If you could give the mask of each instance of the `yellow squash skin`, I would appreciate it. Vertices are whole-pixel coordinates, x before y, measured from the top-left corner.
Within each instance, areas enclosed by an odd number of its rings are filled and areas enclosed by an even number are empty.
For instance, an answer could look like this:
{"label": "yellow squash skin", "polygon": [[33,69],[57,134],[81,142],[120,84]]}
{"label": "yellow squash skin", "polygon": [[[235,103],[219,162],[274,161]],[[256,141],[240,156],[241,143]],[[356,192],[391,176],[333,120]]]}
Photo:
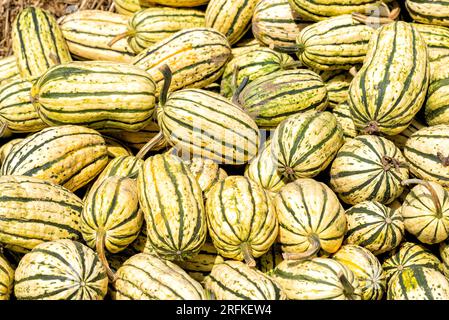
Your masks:
{"label": "yellow squash skin", "polygon": [[329,108],[334,108],[340,104],[347,103],[348,97],[349,87],[353,77],[348,70],[338,70],[324,71],[318,72],[323,80],[326,84],[326,88],[328,92],[329,100]]}
{"label": "yellow squash skin", "polygon": [[7,155],[11,150],[13,146],[23,140],[23,138],[18,138],[10,140],[4,144],[0,147],[0,165],[2,164]]}
{"label": "yellow squash skin", "polygon": [[[320,248],[328,253],[335,253],[341,246],[346,229],[346,217],[343,209],[337,197],[328,186],[312,179],[298,179],[281,188],[274,200],[276,211],[280,226],[279,231],[279,242],[282,248],[283,252],[292,253],[303,253],[313,249],[316,253]],[[318,248],[313,248],[316,240],[320,243]]]}
{"label": "yellow squash skin", "polygon": [[62,17],[58,22],[71,54],[81,60],[100,60],[120,62],[129,62],[134,58],[135,54],[131,47],[125,39],[119,40],[110,46],[108,44],[118,35],[127,31],[128,16],[100,10],[80,10],[71,14]]}
{"label": "yellow squash skin", "polygon": [[266,274],[271,275],[273,270],[277,267],[276,266],[284,260],[282,254],[282,249],[280,244],[276,242],[271,246],[270,250],[260,257],[257,262],[257,266],[259,270]]}
{"label": "yellow squash skin", "polygon": [[120,14],[128,16],[131,16],[136,12],[142,9],[141,5],[140,4],[141,1],[137,0],[113,0],[114,6],[116,11]]}
{"label": "yellow squash skin", "polygon": [[15,280],[14,293],[18,300],[102,300],[107,292],[108,281],[105,270],[101,264],[95,252],[86,246],[78,242],[69,240],[60,240],[43,243],[33,249],[30,253],[26,254],[20,262],[15,272]]}
{"label": "yellow squash skin", "polygon": [[16,252],[26,252],[43,242],[66,238],[76,240],[81,238],[79,222],[83,204],[77,196],[65,188],[37,178],[22,176],[11,176],[5,175],[0,177],[0,193],[2,197],[0,201],[0,244]]}
{"label": "yellow squash skin", "polygon": [[129,34],[128,41],[134,52],[139,53],[154,44],[169,37],[173,34],[184,29],[205,27],[205,15],[203,11],[194,9],[190,9],[163,7],[151,7],[136,12],[129,21],[127,34]]}
{"label": "yellow squash skin", "polygon": [[162,65],[167,64],[173,75],[170,91],[186,88],[202,88],[212,83],[222,75],[223,67],[231,56],[231,50],[230,45],[225,36],[211,28],[190,28],[182,30],[163,40],[143,51],[134,58],[133,64],[148,72],[157,85],[157,95],[161,91],[164,78],[159,69]]}
{"label": "yellow squash skin", "polygon": [[[128,145],[130,148],[139,150],[141,148],[149,141],[155,136],[159,133],[160,129],[158,125],[154,120],[142,129],[138,131],[120,131],[108,132],[107,134],[118,139]],[[162,141],[151,149],[157,151],[166,147],[167,143],[163,138]]]}
{"label": "yellow squash skin", "polygon": [[1,255],[0,256],[0,300],[9,300],[12,292],[14,279],[14,270],[6,259],[6,258]]}
{"label": "yellow squash skin", "polygon": [[358,134],[357,128],[356,127],[352,119],[348,103],[344,102],[336,106],[332,109],[332,113],[335,117],[340,125],[343,131],[344,139],[345,142],[352,138],[355,138]]}
{"label": "yellow squash skin", "polygon": [[392,136],[386,136],[386,138],[394,142],[394,143],[403,153],[406,144],[411,135],[417,131],[425,127],[426,127],[426,125],[416,118],[414,118],[408,127],[403,131],[400,134]]}
{"label": "yellow squash skin", "polygon": [[210,1],[208,0],[141,0],[139,1],[141,4],[150,5],[148,4],[174,7],[195,7],[205,5]]}
{"label": "yellow squash skin", "polygon": [[207,290],[211,291],[215,299],[220,300],[285,300],[286,298],[278,283],[269,276],[258,270],[250,267],[243,263],[238,261],[226,261],[216,265],[212,269],[210,275],[205,278],[204,285]]}
{"label": "yellow squash skin", "polygon": [[405,0],[407,10],[412,18],[417,22],[422,23],[436,25],[449,26],[449,0],[441,0],[437,1],[431,0]]}
{"label": "yellow squash skin", "polygon": [[381,300],[386,290],[386,282],[385,275],[380,262],[370,251],[360,246],[347,244],[341,247],[332,257],[333,259],[338,261],[350,269],[357,278],[361,288],[362,294],[362,300]]}
{"label": "yellow squash skin", "polygon": [[0,58],[0,86],[2,86],[12,81],[20,79],[19,78],[19,71],[17,65],[15,56],[7,56],[9,57]]}
{"label": "yellow squash skin", "polygon": [[144,213],[147,224],[148,240],[158,255],[169,260],[184,260],[197,253],[206,240],[207,227],[203,201],[202,191],[194,176],[180,158],[169,154],[159,154],[146,159],[142,170],[138,176],[138,186],[139,202]]}
{"label": "yellow squash skin", "polygon": [[147,73],[132,65],[119,63],[100,61],[87,61],[83,62],[73,62],[51,68],[34,84],[31,90],[31,98],[39,115],[48,125],[55,126],[72,124],[84,126],[99,130],[122,130],[137,131],[143,128],[151,122],[155,105],[155,83]]}
{"label": "yellow squash skin", "polygon": [[413,267],[409,268],[406,268],[392,277],[388,283],[387,300],[449,300],[449,283],[447,278],[442,273],[431,268],[421,267]]}
{"label": "yellow squash skin", "polygon": [[209,233],[216,248],[219,254],[226,258],[249,261],[246,252],[256,258],[267,252],[275,240],[278,234],[278,222],[273,204],[267,193],[258,185],[247,178],[242,176],[230,176],[213,186],[208,195],[206,202],[206,211],[208,219],[208,225]]}
{"label": "yellow squash skin", "polygon": [[186,272],[172,262],[161,259],[154,255],[141,253],[131,257],[120,267],[116,274],[115,287],[117,291],[115,299],[118,300],[205,300],[206,296],[204,290],[200,284],[189,276]]}
{"label": "yellow squash skin", "polygon": [[33,85],[30,81],[18,79],[0,87],[0,118],[4,120],[11,131],[16,132],[36,132],[48,126],[41,120],[32,103],[30,95],[30,91]]}
{"label": "yellow squash skin", "polygon": [[92,180],[108,163],[107,147],[103,138],[97,131],[79,126],[60,126],[47,128],[40,131],[27,137],[14,146],[7,156],[2,164],[1,174],[6,175],[20,175],[31,176],[61,185],[72,191],[77,190]]}
{"label": "yellow squash skin", "polygon": [[30,80],[41,75],[52,66],[72,61],[67,45],[60,29],[54,17],[47,11],[34,7],[29,7],[24,9],[18,14],[13,23],[12,30],[12,43],[14,55],[17,60],[17,65],[21,77],[26,80]]}
{"label": "yellow squash skin", "polygon": [[359,130],[363,130],[367,133],[373,133],[377,132],[388,135],[395,135],[406,129],[424,102],[429,81],[429,61],[426,43],[416,28],[411,24],[400,21],[385,25],[379,28],[368,44],[368,51],[362,67],[358,72],[351,83],[349,90],[349,103],[352,116],[355,124]]}
{"label": "yellow squash skin", "polygon": [[107,146],[108,157],[112,159],[120,156],[132,156],[133,154],[129,147],[127,146],[117,139],[107,136],[103,135],[103,137]]}
{"label": "yellow squash skin", "polygon": [[96,248],[97,241],[104,241],[104,246],[109,252],[114,253],[120,252],[135,240],[139,234],[143,221],[143,214],[139,209],[137,189],[137,184],[135,180],[126,177],[112,176],[107,178],[96,188],[90,190],[85,202],[81,217],[81,229],[85,242],[92,248]]}
{"label": "yellow squash skin", "polygon": [[395,199],[404,191],[400,181],[407,179],[409,175],[408,169],[405,164],[405,160],[400,150],[395,146],[393,142],[381,137],[366,135],[361,135],[346,141],[337,154],[332,164],[330,172],[331,176],[330,185],[333,191],[337,193],[340,199],[349,204],[356,204],[366,200],[378,201],[385,204],[391,203]]}
{"label": "yellow squash skin", "polygon": [[206,198],[208,193],[213,186],[215,184],[223,180],[228,176],[226,172],[218,166],[218,164],[212,160],[199,157],[194,157],[190,160],[186,161],[188,167],[197,180],[205,198]]}
{"label": "yellow squash skin", "polygon": [[442,262],[441,266],[444,274],[447,278],[449,275],[449,242],[447,241],[443,241],[439,246],[439,251]]}
{"label": "yellow squash skin", "polygon": [[329,258],[314,258],[309,260],[297,261],[291,261],[285,260],[276,267],[272,274],[273,279],[277,281],[290,300],[361,300],[361,289],[358,280],[352,271],[340,262]]}

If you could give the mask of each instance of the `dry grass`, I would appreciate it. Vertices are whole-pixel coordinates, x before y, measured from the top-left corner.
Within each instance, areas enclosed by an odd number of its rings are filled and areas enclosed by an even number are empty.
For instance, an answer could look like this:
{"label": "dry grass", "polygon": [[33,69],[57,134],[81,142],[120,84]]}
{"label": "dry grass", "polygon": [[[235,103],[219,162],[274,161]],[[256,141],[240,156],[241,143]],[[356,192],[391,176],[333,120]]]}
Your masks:
{"label": "dry grass", "polygon": [[14,19],[20,10],[26,7],[31,6],[40,7],[48,10],[58,17],[68,13],[83,9],[90,9],[113,10],[112,0],[0,0],[0,57],[7,56],[12,54],[11,47],[11,26]]}

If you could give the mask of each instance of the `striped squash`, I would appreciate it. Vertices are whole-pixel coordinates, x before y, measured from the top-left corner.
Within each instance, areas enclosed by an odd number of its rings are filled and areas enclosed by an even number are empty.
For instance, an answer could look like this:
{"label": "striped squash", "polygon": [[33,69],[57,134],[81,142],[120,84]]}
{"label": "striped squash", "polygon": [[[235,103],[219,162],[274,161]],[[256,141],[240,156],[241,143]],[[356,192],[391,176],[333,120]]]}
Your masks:
{"label": "striped squash", "polygon": [[6,259],[4,256],[0,255],[0,300],[9,300],[12,292],[14,279],[14,270],[10,264]]}
{"label": "striped squash", "polygon": [[[139,150],[149,141],[157,135],[160,131],[158,124],[154,121],[153,121],[139,131],[125,131],[119,130],[121,131],[108,132],[107,134],[118,139],[123,142],[131,148]],[[164,138],[158,145],[153,146],[152,150],[158,151],[166,147],[167,143]]]}
{"label": "striped squash", "polygon": [[[449,237],[449,191],[444,189],[441,185],[435,182],[429,182],[417,180],[419,184],[413,187],[406,197],[401,209],[401,215],[403,216],[405,228],[408,232],[416,237],[421,243],[431,244],[440,243]],[[412,178],[411,182],[416,182]]]}
{"label": "striped squash", "polygon": [[347,244],[342,247],[331,257],[344,265],[352,271],[358,280],[361,290],[362,300],[381,300],[386,290],[386,282],[385,275],[380,262],[370,251],[360,246]]}
{"label": "striped squash", "polygon": [[425,126],[421,121],[421,120],[415,117],[411,122],[409,126],[403,131],[397,135],[391,136],[386,136],[386,138],[390,140],[402,151],[404,150],[407,141],[411,136],[412,134],[421,129],[425,127]]}
{"label": "striped squash", "polygon": [[[330,17],[356,12],[363,13],[368,12],[373,9],[373,5],[379,4],[379,0],[289,0],[292,7],[300,16],[309,21],[317,21],[324,20]],[[392,1],[390,0],[384,0],[385,3]]]}
{"label": "striped squash", "polygon": [[130,244],[126,250],[130,250],[135,253],[143,253],[154,254],[154,251],[149,241],[148,242],[147,230],[147,226],[145,220],[144,220],[139,234],[137,238]]}
{"label": "striped squash", "polygon": [[276,211],[279,222],[279,236],[278,241],[282,248],[283,252],[287,253],[286,257],[292,260],[306,258],[315,255],[321,249],[326,253],[334,253],[341,247],[346,230],[346,217],[343,209],[337,197],[330,188],[323,183],[310,179],[307,178],[303,179],[298,179],[282,187],[274,199]]}
{"label": "striped squash", "polygon": [[148,48],[137,55],[133,60],[133,64],[149,73],[152,79],[156,82],[158,95],[162,87],[164,77],[159,68],[165,64],[171,69],[173,75],[173,80],[170,87],[170,91],[186,88],[202,88],[212,83],[222,75],[223,71],[223,67],[231,55],[231,50],[230,45],[225,36],[218,32],[210,28],[188,28],[180,31]]}
{"label": "striped squash", "polygon": [[244,38],[237,42],[231,49],[232,57],[234,58],[241,55],[254,50],[264,48],[260,44],[258,40],[254,38]]}
{"label": "striped squash", "polygon": [[128,16],[100,10],[80,10],[65,16],[58,20],[59,26],[66,41],[71,55],[79,60],[102,60],[120,62],[130,62],[135,55],[133,50],[124,38],[110,46],[108,45],[117,35],[127,31]]}
{"label": "striped squash", "polygon": [[[171,93],[166,99],[166,91],[162,94],[156,111],[158,122],[165,140],[178,150],[182,150],[183,155],[190,154],[207,158],[223,164],[244,164],[253,158],[258,152],[260,136],[259,130],[253,119],[237,105],[218,94],[200,89],[184,89]],[[171,82],[167,79],[166,88]],[[146,147],[143,147],[140,152],[144,151]]]}
{"label": "striped squash", "polygon": [[244,175],[256,183],[268,192],[269,195],[274,196],[284,185],[288,183],[288,179],[282,175],[277,171],[277,166],[271,155],[271,139],[264,146],[261,152],[255,157],[254,157],[246,167]]}
{"label": "striped squash", "polygon": [[209,234],[219,254],[226,258],[237,260],[245,260],[249,266],[255,266],[255,262],[253,258],[257,258],[266,253],[274,242],[278,234],[278,222],[273,204],[267,193],[258,185],[247,178],[242,176],[230,176],[225,179],[215,184],[209,192],[206,202],[206,209]]}
{"label": "striped squash", "polygon": [[252,32],[256,39],[263,45],[281,50],[288,49],[296,44],[296,37],[304,27],[310,25],[310,22],[303,21],[295,11],[291,7],[288,0],[261,0],[257,2],[252,19]]}
{"label": "striped squash", "polygon": [[389,204],[402,193],[404,189],[401,185],[401,181],[407,179],[409,174],[404,158],[400,150],[390,141],[382,137],[362,135],[347,141],[341,148],[332,164],[330,171],[331,178],[330,183],[332,188],[344,202],[353,205],[366,200],[378,201],[385,204]]}
{"label": "striped squash", "polygon": [[283,70],[264,75],[254,80],[242,90],[238,96],[238,102],[252,117],[258,126],[274,128],[285,119],[292,115],[309,110],[315,110],[322,111],[328,106],[328,95],[326,87],[320,76],[311,70],[301,69],[295,70]]}
{"label": "striped squash", "polygon": [[391,252],[390,256],[385,259],[382,265],[387,281],[392,277],[398,274],[407,268],[414,267],[425,267],[434,269],[438,271],[442,271],[442,265],[439,259],[429,250],[422,245],[409,242],[403,242],[398,248]]}
{"label": "striped squash", "polygon": [[122,34],[128,36],[127,40],[134,52],[139,53],[152,45],[169,37],[173,34],[181,30],[191,28],[198,28],[205,27],[205,15],[203,11],[193,9],[162,7],[151,7],[136,12],[129,21],[127,30]]}
{"label": "striped squash", "polygon": [[131,16],[136,12],[142,9],[141,5],[140,4],[141,0],[113,0],[115,10],[120,14]]}
{"label": "striped squash", "polygon": [[48,70],[33,86],[31,90],[31,99],[39,115],[45,123],[52,126],[67,125],[67,124],[80,125],[100,130],[124,130],[137,131],[143,128],[151,122],[155,105],[155,83],[147,73],[134,66],[126,64],[101,61],[89,61],[81,62],[77,61],[54,67]]}
{"label": "striped squash", "polygon": [[272,273],[272,277],[278,282],[289,300],[361,300],[361,289],[358,280],[352,271],[340,262],[329,258],[314,258],[312,259],[292,262],[292,261],[285,260],[278,265]]}
{"label": "striped squash", "polygon": [[104,140],[100,134],[94,130],[79,126],[61,126],[47,128],[29,136],[14,146],[7,156],[2,164],[1,171],[1,175],[19,175],[30,176],[43,179],[63,186],[72,191],[74,191],[82,187],[92,180],[107,165],[108,161],[107,149]]}
{"label": "striped squash", "polygon": [[251,25],[251,20],[258,0],[210,0],[208,3],[205,15],[205,20],[206,26],[214,29],[225,35],[231,45],[237,42],[249,29]]}
{"label": "striped squash", "polygon": [[117,139],[107,136],[103,135],[107,148],[107,151],[109,158],[113,159],[113,158],[121,156],[132,156],[132,152],[128,146],[127,146]]}
{"label": "striped squash", "polygon": [[15,272],[14,293],[18,300],[102,300],[107,292],[108,280],[104,269],[94,251],[86,246],[78,242],[65,239],[43,243],[35,247],[31,252],[26,254],[20,262]]}
{"label": "striped squash", "polygon": [[282,254],[282,250],[281,245],[275,242],[271,247],[268,252],[267,252],[258,259],[257,264],[259,270],[266,274],[271,275],[276,266],[284,260]]}
{"label": "striped squash", "polygon": [[284,300],[287,298],[278,283],[265,274],[258,270],[250,267],[239,261],[226,261],[216,265],[212,269],[210,275],[205,278],[204,283],[205,288],[210,291],[215,299],[220,300]]}
{"label": "striped squash", "polygon": [[12,136],[12,132],[10,130],[7,126],[7,122],[0,118],[0,138],[7,138]]}
{"label": "striped squash", "polygon": [[201,248],[199,252],[194,256],[184,261],[175,262],[194,279],[199,282],[203,282],[206,276],[210,273],[214,266],[225,261],[217,252],[217,251],[211,242],[206,242]]}
{"label": "striped squash", "polygon": [[154,4],[163,6],[176,7],[195,7],[205,5],[210,1],[208,0],[140,0],[139,2],[146,5],[149,3],[154,5]]}
{"label": "striped squash", "polygon": [[449,92],[449,78],[444,78],[435,81],[431,81],[428,89],[427,94],[426,100],[424,105],[425,117],[426,123],[431,126],[442,124],[449,125],[449,98],[448,100]]}
{"label": "striped squash", "polygon": [[10,140],[4,144],[0,147],[0,165],[2,164],[7,155],[11,150],[13,146],[23,140],[23,138],[18,138]]}
{"label": "striped squash", "polygon": [[427,48],[425,41],[416,28],[411,24],[401,21],[382,26],[371,39],[368,48],[368,52],[363,65],[354,78],[349,89],[349,101],[351,113],[358,129],[370,133],[378,132],[389,135],[395,135],[406,129],[423,104],[429,81],[429,66]]}
{"label": "striped squash", "polygon": [[431,268],[421,267],[409,267],[411,268],[406,268],[393,276],[388,283],[387,300],[449,300],[449,281],[442,273]]}
{"label": "striped squash", "polygon": [[427,45],[430,65],[431,73],[433,72],[433,65],[438,61],[445,58],[449,57],[449,29],[445,27],[432,24],[428,24],[414,23],[413,25],[419,32],[423,38]]}
{"label": "striped squash", "polygon": [[2,86],[8,83],[17,79],[19,79],[19,73],[17,65],[15,56],[7,56],[9,57],[0,58],[0,86]]}
{"label": "striped squash", "polygon": [[410,168],[412,174],[421,179],[437,182],[445,187],[449,187],[449,129],[449,124],[444,124],[429,127],[425,127],[417,131],[408,139],[404,148],[404,156]]}
{"label": "striped squash", "polygon": [[20,76],[26,80],[30,80],[43,74],[46,70],[55,65],[72,61],[67,45],[60,29],[54,17],[48,11],[34,7],[28,7],[19,12],[13,23],[12,30],[12,44],[14,55],[17,60],[17,65]]}
{"label": "striped squash", "polygon": [[164,260],[154,255],[140,253],[129,258],[118,270],[116,274],[115,287],[117,291],[115,299],[118,300],[206,300],[205,292],[201,285],[193,279],[183,270],[178,266],[168,260]]}
{"label": "striped squash", "polygon": [[191,160],[185,161],[188,167],[198,182],[200,187],[203,192],[204,198],[206,198],[208,193],[213,186],[215,184],[223,180],[228,176],[226,172],[218,166],[218,164],[211,160],[199,157],[193,157]]}
{"label": "striped squash", "polygon": [[315,23],[303,29],[299,34],[296,39],[297,56],[302,63],[310,68],[321,70],[349,69],[352,67],[363,62],[368,50],[368,44],[375,31],[373,28],[363,23],[354,20],[352,16],[348,14],[339,16]]}
{"label": "striped squash", "polygon": [[70,239],[77,240],[81,238],[80,225],[80,217],[83,206],[82,201],[74,194],[62,187],[46,181],[31,177],[2,175],[0,179],[0,204],[0,243],[5,247],[17,252],[26,252],[43,242],[61,239]]}
{"label": "striped squash", "polygon": [[[236,88],[235,86],[240,84],[245,77],[248,77],[248,83],[270,73],[281,70],[294,62],[294,61],[288,54],[277,52],[271,49],[262,47],[249,50],[239,55],[235,56],[226,64],[220,86],[221,86],[220,93],[226,97],[230,98],[235,92]],[[237,76],[235,77],[235,71],[237,68]],[[234,84],[234,77],[236,80]]]}
{"label": "striped squash", "polygon": [[314,177],[328,166],[331,162],[344,142],[342,129],[334,115],[330,112],[322,112],[310,110],[306,112],[290,116],[279,124],[272,137],[271,150],[272,155],[278,166],[278,171],[287,177],[291,180],[298,178]]}
{"label": "striped squash", "polygon": [[323,71],[320,75],[325,82],[328,93],[329,99],[329,107],[334,108],[340,104],[347,102],[348,99],[349,87],[353,77],[348,71],[344,70],[333,70],[331,71]]}
{"label": "striped squash", "polygon": [[352,138],[358,137],[358,132],[351,115],[349,105],[346,101],[332,108],[332,114],[334,115],[342,129],[345,142]]}
{"label": "striped squash", "polygon": [[148,240],[158,255],[169,260],[184,260],[197,253],[206,240],[207,227],[201,188],[192,173],[179,157],[169,154],[158,154],[147,159],[138,176],[138,190],[139,202],[147,223]]}
{"label": "striped squash", "polygon": [[416,21],[420,23],[430,24],[434,25],[438,25],[449,26],[449,0],[406,0],[405,3],[407,9],[411,17]]}
{"label": "striped squash", "polygon": [[449,275],[449,241],[444,241],[440,243],[439,247],[439,251],[442,262],[441,267],[445,276],[448,277]]}
{"label": "striped squash", "polygon": [[346,211],[346,215],[348,226],[347,232],[345,236],[345,243],[361,246],[367,249],[376,255],[389,251],[397,247],[402,241],[404,234],[404,222],[400,210],[394,210],[378,202],[372,201],[364,201],[352,207]]}
{"label": "striped squash", "polygon": [[47,126],[40,118],[31,102],[30,91],[33,84],[26,80],[20,80],[20,79],[11,82],[1,87],[0,88],[0,118],[4,120],[11,131],[16,132],[34,132],[39,131]]}

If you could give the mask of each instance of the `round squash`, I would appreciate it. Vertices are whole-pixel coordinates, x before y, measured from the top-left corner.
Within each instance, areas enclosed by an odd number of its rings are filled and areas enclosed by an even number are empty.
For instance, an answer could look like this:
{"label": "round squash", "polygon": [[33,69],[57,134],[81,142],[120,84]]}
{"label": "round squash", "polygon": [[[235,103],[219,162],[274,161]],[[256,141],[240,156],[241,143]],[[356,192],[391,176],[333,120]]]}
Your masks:
{"label": "round squash", "polygon": [[0,255],[0,300],[9,300],[12,292],[14,279],[14,271],[12,267],[9,262],[8,262],[4,256]]}

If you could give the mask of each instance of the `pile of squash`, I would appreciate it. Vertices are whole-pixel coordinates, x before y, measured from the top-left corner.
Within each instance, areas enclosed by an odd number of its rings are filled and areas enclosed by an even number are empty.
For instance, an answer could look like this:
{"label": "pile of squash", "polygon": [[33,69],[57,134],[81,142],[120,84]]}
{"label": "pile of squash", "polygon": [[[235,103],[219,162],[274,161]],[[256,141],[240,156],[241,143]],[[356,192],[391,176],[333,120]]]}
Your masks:
{"label": "pile of squash", "polygon": [[114,0],[115,12],[83,9],[57,18],[42,8],[23,8],[11,26],[14,55],[0,59],[0,299],[165,300],[169,299],[348,300],[398,300],[449,299],[449,51],[449,0],[366,1],[362,0]]}

